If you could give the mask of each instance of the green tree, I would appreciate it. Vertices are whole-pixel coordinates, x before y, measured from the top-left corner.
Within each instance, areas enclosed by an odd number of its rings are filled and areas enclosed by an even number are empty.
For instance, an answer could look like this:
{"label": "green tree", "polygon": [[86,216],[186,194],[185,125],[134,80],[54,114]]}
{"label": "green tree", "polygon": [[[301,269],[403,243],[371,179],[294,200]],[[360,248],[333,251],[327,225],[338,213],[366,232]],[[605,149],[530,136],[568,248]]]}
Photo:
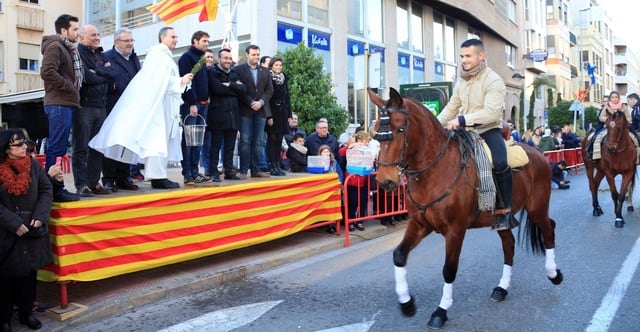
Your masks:
{"label": "green tree", "polygon": [[534,128],[534,112],[536,92],[541,86],[547,86],[547,90],[548,98],[548,102],[549,108],[552,104],[552,94],[551,89],[555,88],[555,84],[546,76],[542,75],[538,75],[531,84],[532,88],[532,92],[530,98],[529,118],[527,120],[528,128]]}
{"label": "green tree", "polygon": [[567,124],[573,124],[573,111],[569,111],[570,106],[572,105],[572,101],[559,100],[555,106],[549,108],[549,117],[548,122],[550,127],[561,127]]}
{"label": "green tree", "polygon": [[288,78],[288,83],[292,106],[292,110],[298,114],[300,127],[308,133],[315,132],[315,122],[321,118],[328,118],[330,132],[337,136],[346,130],[348,123],[348,114],[345,108],[340,106],[337,102],[337,98],[332,93],[333,87],[330,76],[322,71],[323,61],[321,57],[315,56],[312,49],[307,47],[302,41],[295,48],[291,48],[282,53],[278,52],[278,56],[283,57],[284,71]]}

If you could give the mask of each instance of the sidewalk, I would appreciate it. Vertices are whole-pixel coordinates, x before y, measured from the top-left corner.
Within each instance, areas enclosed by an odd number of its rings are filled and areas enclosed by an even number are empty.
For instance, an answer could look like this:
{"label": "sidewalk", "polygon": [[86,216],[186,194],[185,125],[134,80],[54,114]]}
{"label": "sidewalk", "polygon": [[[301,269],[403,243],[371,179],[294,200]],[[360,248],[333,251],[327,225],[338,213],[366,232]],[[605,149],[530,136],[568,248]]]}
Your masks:
{"label": "sidewalk", "polygon": [[[75,327],[102,320],[135,310],[145,305],[169,299],[173,299],[209,289],[219,284],[242,280],[249,275],[315,255],[344,247],[344,235],[338,236],[326,233],[323,228],[301,232],[285,238],[254,246],[172,265],[91,282],[81,282],[68,285],[69,301],[89,307],[88,309],[61,322],[41,313],[36,316],[43,322],[43,331],[71,331]],[[405,231],[406,221],[392,228],[382,227],[376,219],[365,223],[366,230],[350,232],[350,242],[354,244],[396,232]],[[52,283],[44,283],[40,282],[38,286],[38,300],[42,306],[47,308],[59,305],[59,285]],[[14,318],[13,325],[15,331],[30,331]]]}

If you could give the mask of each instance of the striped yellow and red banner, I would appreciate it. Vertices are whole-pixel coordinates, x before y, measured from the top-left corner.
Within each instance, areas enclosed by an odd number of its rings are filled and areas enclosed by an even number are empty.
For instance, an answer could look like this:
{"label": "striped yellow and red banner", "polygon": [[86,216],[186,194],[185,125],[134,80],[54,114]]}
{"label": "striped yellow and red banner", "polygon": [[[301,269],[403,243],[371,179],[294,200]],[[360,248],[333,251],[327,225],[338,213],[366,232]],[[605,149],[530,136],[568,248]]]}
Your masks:
{"label": "striped yellow and red banner", "polygon": [[335,174],[327,174],[249,183],[230,186],[201,188],[58,204],[52,210],[50,227],[55,263],[38,272],[41,281],[91,281],[180,262],[262,243],[291,235],[314,223],[341,219],[340,184]]}
{"label": "striped yellow and red banner", "polygon": [[167,24],[171,24],[177,20],[191,14],[200,13],[199,17],[199,21],[212,21],[216,19],[218,7],[218,0],[165,0],[147,7],[150,12],[157,15],[163,21]]}

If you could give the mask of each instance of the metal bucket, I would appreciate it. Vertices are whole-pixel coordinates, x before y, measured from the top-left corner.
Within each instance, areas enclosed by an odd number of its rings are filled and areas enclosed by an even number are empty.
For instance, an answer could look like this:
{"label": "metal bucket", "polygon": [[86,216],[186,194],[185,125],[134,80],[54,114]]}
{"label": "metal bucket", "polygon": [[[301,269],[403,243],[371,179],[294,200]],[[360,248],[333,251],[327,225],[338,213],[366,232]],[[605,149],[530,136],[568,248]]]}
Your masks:
{"label": "metal bucket", "polygon": [[[183,124],[183,129],[185,141],[185,146],[203,146],[204,142],[205,131],[206,125],[206,121],[199,113],[195,120],[195,124],[187,124],[187,118],[195,116],[188,115],[184,117]],[[198,124],[198,117],[202,120],[202,124]]]}

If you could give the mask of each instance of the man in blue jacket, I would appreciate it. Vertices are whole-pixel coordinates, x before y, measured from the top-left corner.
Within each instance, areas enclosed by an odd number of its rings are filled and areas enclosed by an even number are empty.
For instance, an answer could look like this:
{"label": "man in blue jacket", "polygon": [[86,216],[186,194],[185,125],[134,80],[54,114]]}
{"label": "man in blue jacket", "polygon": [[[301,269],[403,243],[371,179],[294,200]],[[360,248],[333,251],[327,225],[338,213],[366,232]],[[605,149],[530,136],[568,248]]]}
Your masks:
{"label": "man in blue jacket", "polygon": [[[203,64],[199,71],[195,74],[191,84],[191,88],[186,90],[182,95],[183,103],[180,110],[182,119],[185,120],[185,124],[203,124],[199,116],[202,116],[206,120],[209,101],[208,90],[208,83],[207,66]],[[187,146],[184,134],[181,142],[183,158],[181,162],[185,186],[191,186],[197,183],[210,182],[211,179],[199,173],[199,162],[201,146]],[[194,67],[204,55],[209,46],[209,34],[203,31],[196,31],[191,38],[191,46],[180,58],[178,62],[180,75],[184,75],[191,72]]]}

